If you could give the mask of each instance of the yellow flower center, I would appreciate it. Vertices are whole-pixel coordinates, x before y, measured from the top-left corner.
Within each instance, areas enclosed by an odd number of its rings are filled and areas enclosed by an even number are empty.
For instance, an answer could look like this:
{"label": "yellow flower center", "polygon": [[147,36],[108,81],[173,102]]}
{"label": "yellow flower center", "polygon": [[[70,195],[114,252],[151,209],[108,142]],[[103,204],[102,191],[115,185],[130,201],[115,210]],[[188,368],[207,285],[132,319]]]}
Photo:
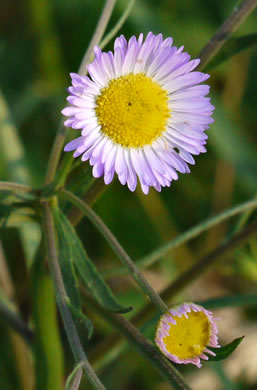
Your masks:
{"label": "yellow flower center", "polygon": [[142,73],[136,74],[131,74],[133,73],[111,80],[106,87],[101,90],[101,94],[96,98],[96,114],[103,133],[116,143],[126,147],[138,148],[151,143],[162,134],[165,129],[167,120],[170,115],[170,111],[168,107],[168,94],[161,86]]}
{"label": "yellow flower center", "polygon": [[172,354],[176,356],[180,359],[186,359],[196,357],[200,355],[204,350],[208,344],[210,339],[211,333],[211,325],[207,316],[202,312],[196,312],[192,311],[189,313],[187,313],[188,317],[187,319],[184,315],[182,317],[172,316],[176,321],[176,325],[169,323],[170,325],[169,335],[163,338],[163,342],[164,342],[168,351]]}

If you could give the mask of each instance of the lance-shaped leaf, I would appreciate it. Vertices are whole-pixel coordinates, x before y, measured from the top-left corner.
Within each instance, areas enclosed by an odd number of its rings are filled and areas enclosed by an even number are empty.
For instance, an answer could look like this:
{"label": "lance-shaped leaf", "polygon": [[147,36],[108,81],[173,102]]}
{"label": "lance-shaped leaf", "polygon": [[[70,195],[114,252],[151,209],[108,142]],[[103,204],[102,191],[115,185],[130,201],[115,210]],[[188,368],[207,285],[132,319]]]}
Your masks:
{"label": "lance-shaped leaf", "polygon": [[66,222],[65,218],[63,214],[59,209],[55,208],[54,213],[55,224],[58,238],[58,243],[59,261],[63,279],[66,291],[72,305],[79,310],[81,309],[80,296],[79,291],[78,280],[75,273],[74,264],[74,256],[72,247],[70,243],[71,241],[68,235],[66,227]]}
{"label": "lance-shaped leaf", "polygon": [[80,363],[79,364],[75,366],[75,367],[67,379],[65,387],[65,390],[78,390],[82,376],[83,371],[82,366],[84,364]]}
{"label": "lance-shaped leaf", "polygon": [[217,55],[210,62],[205,69],[205,71],[209,71],[210,70],[231,58],[233,56],[244,50],[245,50],[256,44],[257,44],[257,34],[252,34],[244,36],[235,38],[231,38],[227,40],[227,41]]}
{"label": "lance-shaped leaf", "polygon": [[118,303],[110,288],[106,283],[98,271],[94,264],[90,259],[87,254],[83,246],[81,241],[77,235],[74,229],[68,220],[63,213],[60,213],[63,231],[64,231],[64,237],[68,244],[71,250],[73,260],[79,274],[83,280],[88,289],[92,294],[99,304],[106,309],[110,311],[121,313],[129,312],[132,308],[122,306]]}
{"label": "lance-shaped leaf", "polygon": [[225,359],[231,355],[243,340],[244,336],[242,336],[240,337],[235,339],[230,343],[220,348],[214,348],[208,347],[208,349],[209,349],[216,353],[216,356],[209,356],[209,361],[219,361]]}
{"label": "lance-shaped leaf", "polygon": [[205,300],[198,304],[203,306],[207,309],[214,309],[228,307],[238,307],[248,305],[256,305],[257,303],[257,294],[255,293],[251,293],[247,294],[238,294],[230,296],[226,296]]}
{"label": "lance-shaped leaf", "polygon": [[88,338],[90,339],[92,336],[94,328],[91,320],[79,310],[74,306],[71,303],[67,298],[67,302],[66,302],[72,313],[76,318],[80,320],[87,329],[88,331]]}
{"label": "lance-shaped leaf", "polygon": [[[31,173],[26,159],[26,155],[24,147],[18,131],[12,119],[7,102],[0,90],[0,151],[3,162],[8,175],[8,179],[11,180],[26,184],[31,182]],[[21,239],[23,244],[26,257],[28,260],[32,260],[36,250],[38,247],[41,236],[40,229],[37,224],[28,224],[20,226]]]}

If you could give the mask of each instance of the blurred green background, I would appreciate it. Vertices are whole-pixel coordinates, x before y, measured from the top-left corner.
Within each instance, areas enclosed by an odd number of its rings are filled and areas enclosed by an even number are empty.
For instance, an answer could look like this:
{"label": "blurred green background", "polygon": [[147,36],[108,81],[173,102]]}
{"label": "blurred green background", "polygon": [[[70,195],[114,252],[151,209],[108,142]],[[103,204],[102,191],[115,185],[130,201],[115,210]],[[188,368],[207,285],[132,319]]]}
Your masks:
{"label": "blurred green background", "polygon": [[[257,49],[254,47],[235,56],[225,63],[210,71],[211,97],[216,109],[214,113],[215,122],[208,132],[207,153],[196,157],[196,166],[192,167],[190,175],[180,175],[180,179],[160,194],[151,189],[149,196],[144,196],[139,188],[134,194],[117,182],[108,187],[93,206],[134,260],[138,259],[173,237],[212,215],[255,196],[257,180],[257,116],[256,103],[257,77],[256,73]],[[70,83],[69,72],[76,72],[89,42],[104,3],[102,0],[11,0],[1,0],[0,25],[0,86],[8,106],[13,123],[17,130],[15,139],[8,137],[8,129],[0,128],[0,180],[15,180],[41,187],[50,151],[61,118],[60,110],[65,106],[66,89]],[[173,37],[175,46],[184,46],[194,59],[236,4],[235,0],[213,0],[209,2],[202,0],[137,0],[129,18],[120,32],[127,37],[150,31]],[[245,334],[249,336],[235,353],[224,365],[205,364],[202,370],[185,368],[193,388],[213,390],[226,389],[257,389],[257,348],[256,305],[248,308],[226,309],[218,311],[221,342],[229,342],[232,338]],[[257,260],[256,245],[252,243],[235,252],[221,265],[187,289],[179,298],[197,301],[211,297],[257,291]],[[30,269],[33,254],[40,238],[36,225],[29,225],[32,244],[23,239],[23,232],[14,227],[0,228],[1,239],[15,289],[14,295],[23,318],[34,328],[30,316],[32,303]],[[239,217],[223,224],[176,250],[144,274],[159,292],[181,271],[216,246],[237,228]],[[130,346],[122,354],[120,358],[109,362],[99,373],[107,387],[114,389],[140,389],[165,390],[169,388],[145,360]],[[34,390],[33,378],[40,374],[40,364],[33,369],[34,355],[29,353],[21,366],[23,349],[0,316],[0,388],[7,390]],[[100,269],[105,270],[119,264],[109,247],[88,221],[84,220],[78,226],[79,234],[89,254]],[[121,302],[140,309],[145,299],[128,277],[109,279],[110,284]],[[95,325],[95,335],[89,343],[86,339],[86,333],[81,327],[80,331],[89,357],[94,349],[112,330],[88,309]],[[73,361],[60,320],[60,325],[65,378],[72,369]],[[234,36],[256,33],[257,15],[256,9]],[[106,32],[116,23],[127,4],[126,0],[118,0]],[[50,302],[38,308],[47,319]],[[90,388],[84,380],[80,389]],[[85,164],[79,168],[80,172],[87,168]],[[112,50],[112,41],[106,49]],[[46,287],[45,298],[51,286]]]}

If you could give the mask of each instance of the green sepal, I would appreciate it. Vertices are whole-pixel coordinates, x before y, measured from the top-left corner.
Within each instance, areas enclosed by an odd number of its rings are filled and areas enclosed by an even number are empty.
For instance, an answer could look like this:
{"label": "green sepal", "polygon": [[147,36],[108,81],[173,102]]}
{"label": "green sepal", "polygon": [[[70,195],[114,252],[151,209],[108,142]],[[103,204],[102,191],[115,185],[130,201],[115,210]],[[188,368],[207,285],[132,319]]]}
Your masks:
{"label": "green sepal", "polygon": [[242,336],[240,337],[235,339],[230,343],[220,348],[213,348],[209,347],[207,348],[214,352],[215,352],[216,356],[214,356],[208,355],[209,361],[218,361],[223,360],[230,356],[235,350],[237,348],[244,338],[244,336]]}

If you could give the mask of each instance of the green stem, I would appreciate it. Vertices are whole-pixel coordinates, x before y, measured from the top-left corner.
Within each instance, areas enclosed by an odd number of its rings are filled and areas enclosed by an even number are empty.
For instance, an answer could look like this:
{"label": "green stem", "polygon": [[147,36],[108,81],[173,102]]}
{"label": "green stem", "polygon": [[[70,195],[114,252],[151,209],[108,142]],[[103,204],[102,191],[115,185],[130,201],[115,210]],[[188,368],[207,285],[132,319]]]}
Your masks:
{"label": "green stem", "polygon": [[86,73],[86,67],[87,65],[90,61],[91,55],[95,46],[100,42],[102,38],[110,18],[114,7],[116,2],[116,0],[106,0],[106,2],[101,15],[90,43],[86,52],[83,58],[79,69],[79,73],[82,74]]}
{"label": "green stem", "polygon": [[100,43],[100,48],[103,49],[116,35],[123,25],[127,19],[134,5],[135,1],[136,0],[130,0],[127,5],[127,6],[124,11],[117,23],[112,29],[103,39]]}
{"label": "green stem", "polygon": [[[205,272],[217,261],[223,256],[227,255],[236,248],[240,246],[244,243],[248,241],[251,237],[256,236],[257,228],[257,222],[255,222],[247,227],[239,233],[235,235],[229,240],[223,243],[211,252],[194,264],[186,271],[179,276],[160,294],[162,298],[168,301],[188,285],[196,278],[201,276]],[[133,319],[134,323],[138,324],[142,318],[147,318],[151,312],[152,314],[152,306],[148,304],[144,306],[144,307]]]}
{"label": "green stem", "polygon": [[[188,284],[208,270],[208,268],[214,264],[221,256],[228,255],[228,253],[241,245],[252,237],[256,235],[257,227],[257,221],[254,224],[249,226],[240,233],[236,235],[230,240],[223,244],[200,260],[179,277],[160,294],[162,298],[168,301],[183,289]],[[104,342],[99,345],[92,357],[92,361],[95,363],[101,360],[100,352],[106,351],[106,354],[111,348],[116,348],[119,350],[116,357],[116,359],[122,349],[122,340],[120,335],[111,335],[103,341]],[[141,326],[142,322],[144,322],[144,331],[148,329],[148,324],[152,324],[152,321],[147,321],[153,313],[153,306],[148,303],[134,316],[131,320],[135,326]]]}
{"label": "green stem", "polygon": [[25,185],[13,182],[2,182],[1,180],[0,185],[0,190],[12,191],[17,192],[32,192],[33,190],[33,188],[27,185]]}
{"label": "green stem", "polygon": [[[251,215],[254,209],[249,209],[242,215],[240,217],[238,221],[234,230],[235,233],[239,232],[245,226]],[[257,194],[255,194],[254,198],[257,199]]]}
{"label": "green stem", "polygon": [[51,209],[48,203],[44,203],[44,228],[46,240],[50,272],[54,283],[57,303],[59,307],[68,339],[76,362],[83,364],[83,367],[88,378],[94,389],[99,390],[105,390],[105,388],[96,375],[87,358],[83,349],[71,314],[66,302],[67,302],[67,295],[65,289],[59,264],[58,257],[55,228]]}
{"label": "green stem", "polygon": [[50,155],[48,163],[47,171],[45,179],[45,185],[48,185],[53,181],[61,155],[66,136],[67,136],[68,131],[67,127],[65,127],[62,120],[61,124],[59,126],[53,146]]}
{"label": "green stem", "polygon": [[173,387],[175,385],[177,389],[189,390],[191,389],[185,382],[183,376],[179,372],[159,351],[153,344],[150,340],[146,339],[141,333],[134,325],[121,315],[112,313],[105,310],[100,307],[88,293],[83,287],[81,290],[86,297],[88,303],[91,307],[96,312],[114,327],[118,329],[132,344],[136,349],[156,367],[164,378]]}
{"label": "green stem", "polygon": [[[137,266],[142,269],[150,266],[157,262],[161,257],[165,256],[168,252],[181,245],[191,240],[199,235],[204,232],[217,225],[221,223],[227,219],[244,212],[250,210],[257,208],[257,199],[253,199],[255,200],[248,201],[223,212],[195,226],[179,236],[158,248],[148,255],[136,261]],[[111,270],[106,271],[105,276],[110,277],[123,275],[127,273],[127,269],[119,267]]]}
{"label": "green stem", "polygon": [[78,390],[81,380],[83,372],[83,368],[80,363],[79,365],[76,366],[73,371],[69,376],[66,382],[65,389],[66,390]]}
{"label": "green stem", "polygon": [[[104,182],[103,179],[99,178],[101,179],[95,179],[93,183],[87,191],[85,195],[82,200],[86,203],[92,205],[96,202],[97,198],[105,191],[107,187]],[[79,208],[73,206],[68,214],[68,218],[73,226],[76,226],[81,220],[83,216],[83,214]]]}
{"label": "green stem", "polygon": [[34,331],[34,340],[33,347],[35,352],[34,357],[35,368],[37,385],[37,389],[52,390],[63,390],[64,362],[64,353],[62,345],[55,299],[55,294],[53,284],[45,265],[45,258],[42,244],[40,244],[32,265],[31,272],[31,287],[32,307]]}
{"label": "green stem", "polygon": [[250,14],[257,6],[257,0],[244,0],[239,6],[235,8],[231,14],[223,24],[217,31],[208,43],[199,54],[201,61],[200,65],[198,66],[198,70],[204,69],[211,59],[216,55],[230,35],[236,30],[239,26]]}
{"label": "green stem", "polygon": [[[113,9],[116,2],[116,0],[106,0],[106,3],[99,20],[97,26],[90,43],[88,48],[82,60],[78,73],[82,73],[89,61],[93,47],[99,43],[103,35],[111,15]],[[55,176],[57,168],[61,155],[66,136],[68,131],[66,127],[64,127],[63,120],[58,130],[56,136],[50,155],[45,179],[45,185],[50,184],[53,180]]]}
{"label": "green stem", "polygon": [[169,299],[180,291],[200,275],[208,270],[216,261],[219,257],[226,255],[233,250],[240,244],[241,245],[245,242],[249,240],[253,235],[256,235],[257,227],[257,221],[256,221],[236,235],[230,240],[222,244],[209,254],[205,256],[197,262],[188,270],[183,273],[163,292],[162,296]]}
{"label": "green stem", "polygon": [[75,195],[70,192],[66,190],[63,190],[58,193],[68,200],[74,205],[80,209],[83,213],[96,227],[105,238],[117,255],[122,262],[127,268],[129,272],[134,279],[141,287],[162,314],[167,311],[167,306],[157,293],[151,286],[144,277],[138,269],[132,260],[109,229],[99,217],[88,205]]}

